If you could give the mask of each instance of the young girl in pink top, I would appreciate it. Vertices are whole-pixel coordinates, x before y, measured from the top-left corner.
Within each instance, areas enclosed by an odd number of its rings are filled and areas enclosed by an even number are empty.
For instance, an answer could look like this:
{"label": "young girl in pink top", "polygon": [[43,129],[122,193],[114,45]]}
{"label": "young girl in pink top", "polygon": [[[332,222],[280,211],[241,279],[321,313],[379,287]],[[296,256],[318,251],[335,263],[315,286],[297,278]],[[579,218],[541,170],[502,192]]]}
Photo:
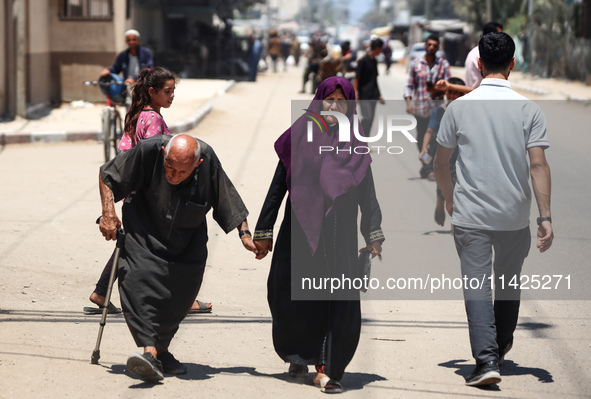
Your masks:
{"label": "young girl in pink top", "polygon": [[168,108],[172,105],[177,77],[172,73],[166,69],[161,67],[157,67],[152,69],[143,69],[140,73],[137,80],[132,87],[132,103],[127,113],[125,120],[124,134],[119,144],[119,149],[124,152],[135,146],[139,140],[144,139],[159,134],[170,134],[166,124],[160,112],[161,108]]}
{"label": "young girl in pink top", "polygon": [[[161,108],[168,108],[172,105],[175,88],[178,78],[173,73],[162,67],[158,67],[151,69],[143,69],[140,73],[137,80],[132,86],[132,103],[126,115],[125,121],[124,134],[118,146],[123,153],[135,146],[139,140],[145,139],[158,134],[171,134],[160,112]],[[98,304],[99,308],[84,307],[86,313],[101,313],[104,305],[107,288],[112,266],[112,257],[105,267],[94,291],[89,298],[93,303]],[[199,313],[208,313],[212,311],[211,303],[200,302],[195,300],[190,312]],[[109,312],[114,314],[121,311],[109,303]]]}

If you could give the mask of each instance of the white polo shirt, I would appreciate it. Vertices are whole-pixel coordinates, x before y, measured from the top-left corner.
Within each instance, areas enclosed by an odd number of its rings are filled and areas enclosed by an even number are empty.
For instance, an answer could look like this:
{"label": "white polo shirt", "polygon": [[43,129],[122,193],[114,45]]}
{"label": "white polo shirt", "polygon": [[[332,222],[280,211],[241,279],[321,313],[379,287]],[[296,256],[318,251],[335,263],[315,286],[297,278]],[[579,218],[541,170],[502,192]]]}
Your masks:
{"label": "white polo shirt", "polygon": [[456,165],[457,181],[454,190],[454,207],[452,221],[454,225],[471,228],[500,231],[512,231],[521,229],[529,225],[531,195],[527,149],[538,146],[548,147],[545,116],[537,104],[513,91],[508,81],[501,79],[483,79],[479,87],[449,105],[443,117],[437,137],[437,142],[444,147],[450,149],[458,145],[459,153]]}

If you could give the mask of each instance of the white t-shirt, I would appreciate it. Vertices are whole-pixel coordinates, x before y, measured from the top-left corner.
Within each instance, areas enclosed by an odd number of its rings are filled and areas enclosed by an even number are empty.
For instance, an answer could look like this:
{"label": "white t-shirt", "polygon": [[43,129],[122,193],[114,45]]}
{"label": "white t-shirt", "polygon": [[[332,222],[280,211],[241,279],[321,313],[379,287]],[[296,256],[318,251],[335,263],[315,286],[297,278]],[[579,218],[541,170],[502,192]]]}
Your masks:
{"label": "white t-shirt", "polygon": [[478,67],[479,49],[477,45],[469,52],[466,58],[465,63],[465,82],[466,86],[473,88],[478,87],[482,80],[482,75],[480,70]]}
{"label": "white t-shirt", "polygon": [[549,147],[545,117],[539,105],[513,91],[508,81],[501,79],[484,79],[478,88],[449,104],[441,122],[436,141],[444,147],[450,149],[458,146],[459,154],[456,164],[457,180],[454,190],[454,207],[452,220],[454,225],[470,228],[500,231],[512,231],[521,229],[529,225],[531,195],[527,149],[538,146]]}
{"label": "white t-shirt", "polygon": [[138,57],[131,54],[129,54],[129,62],[128,73],[128,77],[137,77],[139,74],[139,64]]}

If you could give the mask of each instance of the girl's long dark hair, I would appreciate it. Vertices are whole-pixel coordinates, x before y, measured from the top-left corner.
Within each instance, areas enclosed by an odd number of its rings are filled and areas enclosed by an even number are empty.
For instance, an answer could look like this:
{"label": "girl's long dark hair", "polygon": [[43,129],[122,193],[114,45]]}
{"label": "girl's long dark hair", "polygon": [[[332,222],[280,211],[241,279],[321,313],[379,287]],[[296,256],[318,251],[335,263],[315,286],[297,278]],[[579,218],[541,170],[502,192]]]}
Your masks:
{"label": "girl's long dark hair", "polygon": [[132,94],[132,102],[125,118],[125,122],[124,133],[129,136],[133,145],[136,145],[136,127],[139,116],[142,110],[151,103],[151,98],[149,94],[149,88],[152,88],[156,92],[162,89],[167,81],[172,80],[178,81],[178,77],[168,70],[162,67],[157,67],[152,69],[146,68],[141,70],[135,83],[131,86]]}

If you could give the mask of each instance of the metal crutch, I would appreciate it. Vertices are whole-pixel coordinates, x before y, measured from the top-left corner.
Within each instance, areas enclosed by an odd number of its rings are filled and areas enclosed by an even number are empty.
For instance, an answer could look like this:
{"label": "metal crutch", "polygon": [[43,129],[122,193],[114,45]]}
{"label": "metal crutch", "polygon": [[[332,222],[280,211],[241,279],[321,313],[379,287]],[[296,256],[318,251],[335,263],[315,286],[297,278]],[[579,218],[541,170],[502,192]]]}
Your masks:
{"label": "metal crutch", "polygon": [[[100,323],[99,332],[97,338],[96,345],[91,357],[91,364],[98,364],[98,360],[100,359],[100,345],[104,328],[106,324],[106,319],[108,312],[114,279],[117,267],[120,251],[124,244],[125,233],[123,229],[119,228],[117,231],[117,240],[113,264],[109,280],[105,302]],[[99,223],[100,217],[97,219],[97,223]]]}

